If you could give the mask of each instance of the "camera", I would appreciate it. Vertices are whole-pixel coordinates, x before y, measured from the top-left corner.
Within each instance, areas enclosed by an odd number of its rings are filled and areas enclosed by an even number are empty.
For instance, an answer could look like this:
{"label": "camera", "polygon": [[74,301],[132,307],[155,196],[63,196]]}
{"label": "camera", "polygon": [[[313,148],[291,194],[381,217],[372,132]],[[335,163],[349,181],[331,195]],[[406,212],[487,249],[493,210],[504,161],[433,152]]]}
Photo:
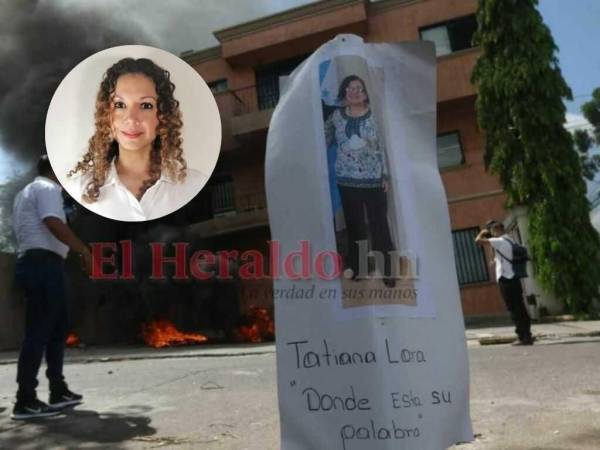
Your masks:
{"label": "camera", "polygon": [[497,226],[501,226],[502,224],[494,220],[490,220],[485,224],[485,228],[487,231],[487,233],[491,235],[492,233],[493,228],[494,228]]}

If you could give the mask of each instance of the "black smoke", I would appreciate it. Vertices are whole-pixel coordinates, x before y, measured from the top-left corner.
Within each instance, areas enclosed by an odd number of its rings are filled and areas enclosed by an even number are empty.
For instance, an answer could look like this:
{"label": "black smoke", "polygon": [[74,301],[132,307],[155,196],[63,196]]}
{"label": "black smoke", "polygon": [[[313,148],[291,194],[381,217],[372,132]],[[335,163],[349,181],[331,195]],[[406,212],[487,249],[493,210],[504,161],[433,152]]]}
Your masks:
{"label": "black smoke", "polygon": [[36,159],[44,149],[44,127],[47,108],[55,89],[70,70],[85,58],[101,50],[114,46],[128,44],[154,44],[141,28],[125,21],[106,15],[79,12],[75,15],[67,8],[56,8],[56,3],[45,1],[16,1],[0,3],[0,110],[0,141],[3,148],[21,161],[29,164]]}
{"label": "black smoke", "polygon": [[119,45],[132,44],[156,45],[152,38],[140,27],[122,19],[97,12],[73,12],[68,8],[56,6],[56,2],[31,0],[0,2],[0,148],[20,162],[25,171],[21,176],[7,180],[0,187],[0,250],[11,249],[11,209],[14,196],[34,175],[32,171],[35,161],[45,150],[45,138],[44,134],[46,113],[53,94],[61,81],[73,67],[89,56],[101,50]]}

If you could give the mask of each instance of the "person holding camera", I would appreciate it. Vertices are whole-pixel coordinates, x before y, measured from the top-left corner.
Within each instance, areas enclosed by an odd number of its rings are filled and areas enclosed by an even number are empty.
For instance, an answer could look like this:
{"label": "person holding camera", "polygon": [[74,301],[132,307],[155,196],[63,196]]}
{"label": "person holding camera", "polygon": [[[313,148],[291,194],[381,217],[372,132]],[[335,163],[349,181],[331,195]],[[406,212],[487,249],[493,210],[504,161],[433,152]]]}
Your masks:
{"label": "person holding camera", "polygon": [[513,345],[533,345],[533,338],[531,332],[531,320],[523,302],[523,293],[520,279],[515,268],[515,259],[514,249],[516,245],[506,233],[503,223],[495,221],[490,221],[482,231],[475,237],[475,242],[480,245],[491,246],[494,252],[494,260],[497,280],[503,300],[510,314],[512,322],[515,324],[515,329],[518,339]]}

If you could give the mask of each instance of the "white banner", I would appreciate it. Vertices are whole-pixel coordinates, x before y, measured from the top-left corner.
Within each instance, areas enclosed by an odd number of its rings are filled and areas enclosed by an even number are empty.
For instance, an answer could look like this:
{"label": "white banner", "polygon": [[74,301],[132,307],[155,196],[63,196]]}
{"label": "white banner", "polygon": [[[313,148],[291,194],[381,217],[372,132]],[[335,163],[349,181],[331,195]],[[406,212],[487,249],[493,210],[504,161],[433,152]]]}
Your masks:
{"label": "white banner", "polygon": [[376,450],[393,449],[438,450],[473,439],[469,413],[469,379],[467,353],[447,204],[436,161],[436,59],[432,43],[366,44],[357,36],[341,35],[319,48],[287,78],[269,128],[266,161],[266,184],[271,231],[283,264],[273,270],[282,450]]}

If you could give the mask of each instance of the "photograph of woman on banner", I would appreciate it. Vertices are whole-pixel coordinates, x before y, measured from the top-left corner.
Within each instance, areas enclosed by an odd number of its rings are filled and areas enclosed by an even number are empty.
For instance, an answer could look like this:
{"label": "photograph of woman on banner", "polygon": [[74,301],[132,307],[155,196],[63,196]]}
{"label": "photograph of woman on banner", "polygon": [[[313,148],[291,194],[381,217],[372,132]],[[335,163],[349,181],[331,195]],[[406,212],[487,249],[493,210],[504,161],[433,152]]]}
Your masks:
{"label": "photograph of woman on banner", "polygon": [[123,58],[106,70],[97,95],[95,110],[95,131],[89,140],[87,152],[68,174],[67,188],[76,200],[103,215],[122,220],[146,220],[162,216],[175,210],[171,206],[175,200],[184,197],[190,199],[204,186],[207,178],[202,172],[189,168],[183,156],[181,131],[183,123],[178,101],[174,96],[175,86],[168,71],[146,58]]}
{"label": "photograph of woman on banner", "polygon": [[[345,266],[352,270],[352,281],[369,275],[360,267],[359,250],[361,243],[365,249],[370,237],[372,241],[369,250],[377,251],[383,254],[384,267],[377,267],[384,277],[383,281],[387,287],[394,287],[396,279],[392,277],[391,257],[389,253],[394,250],[387,217],[387,195],[389,188],[389,177],[384,149],[384,141],[371,108],[366,82],[359,76],[353,74],[345,77],[339,85],[335,107],[326,109],[332,110],[325,121],[325,133],[328,152],[334,157],[335,187],[338,192],[347,233],[347,254]],[[336,194],[332,193],[335,211]]]}

